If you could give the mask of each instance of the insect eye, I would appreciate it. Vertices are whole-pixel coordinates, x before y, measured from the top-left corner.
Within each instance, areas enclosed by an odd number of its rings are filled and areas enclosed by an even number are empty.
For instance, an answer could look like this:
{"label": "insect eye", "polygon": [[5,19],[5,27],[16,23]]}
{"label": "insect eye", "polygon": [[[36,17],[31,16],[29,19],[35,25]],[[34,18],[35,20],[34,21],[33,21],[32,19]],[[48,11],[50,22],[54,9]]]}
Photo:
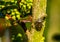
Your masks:
{"label": "insect eye", "polygon": [[43,20],[45,20],[47,16],[46,13],[44,16],[43,14],[40,18]]}
{"label": "insect eye", "polygon": [[44,21],[46,17],[43,17],[43,19]]}

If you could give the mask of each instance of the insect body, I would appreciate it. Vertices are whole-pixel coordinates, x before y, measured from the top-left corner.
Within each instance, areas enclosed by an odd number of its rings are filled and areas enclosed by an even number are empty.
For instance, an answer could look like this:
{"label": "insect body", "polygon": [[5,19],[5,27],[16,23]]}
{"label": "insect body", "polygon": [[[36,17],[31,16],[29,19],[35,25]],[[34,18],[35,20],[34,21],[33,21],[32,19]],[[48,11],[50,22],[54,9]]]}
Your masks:
{"label": "insect body", "polygon": [[41,17],[36,20],[35,25],[35,29],[38,31],[40,31],[43,25],[42,23],[43,23],[47,15],[42,15]]}

